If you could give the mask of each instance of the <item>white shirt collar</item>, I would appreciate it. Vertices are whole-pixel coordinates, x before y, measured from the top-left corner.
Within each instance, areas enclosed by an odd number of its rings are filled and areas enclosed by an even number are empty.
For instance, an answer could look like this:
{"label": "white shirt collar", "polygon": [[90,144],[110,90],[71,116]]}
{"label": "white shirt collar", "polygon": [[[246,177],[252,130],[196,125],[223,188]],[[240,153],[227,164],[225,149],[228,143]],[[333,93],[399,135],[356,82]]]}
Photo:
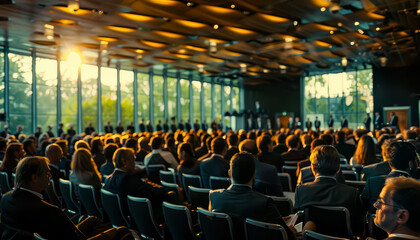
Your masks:
{"label": "white shirt collar", "polygon": [[219,158],[224,158],[224,156],[219,154],[213,153],[211,157],[216,156],[221,157]]}
{"label": "white shirt collar", "polygon": [[327,176],[319,175],[316,177],[316,179],[321,178],[328,178],[332,179],[336,181],[336,178],[331,176]]}
{"label": "white shirt collar", "polygon": [[420,237],[418,236],[410,235],[406,234],[392,233],[393,234],[389,234],[388,238],[395,237],[410,239],[416,239],[416,240],[420,239]]}
{"label": "white shirt collar", "polygon": [[50,163],[49,162],[49,166],[53,167],[58,170],[59,170],[59,167],[57,165]]}
{"label": "white shirt collar", "polygon": [[153,149],[152,151],[152,155],[154,153],[158,153],[162,152],[162,149]]}
{"label": "white shirt collar", "polygon": [[41,199],[42,201],[43,199],[43,198],[42,194],[39,193],[32,190],[21,187],[20,188],[20,189],[31,193],[35,195]]}
{"label": "white shirt collar", "polygon": [[402,173],[408,175],[410,175],[408,172],[400,170],[395,169],[395,170],[390,171],[393,172],[397,172]]}

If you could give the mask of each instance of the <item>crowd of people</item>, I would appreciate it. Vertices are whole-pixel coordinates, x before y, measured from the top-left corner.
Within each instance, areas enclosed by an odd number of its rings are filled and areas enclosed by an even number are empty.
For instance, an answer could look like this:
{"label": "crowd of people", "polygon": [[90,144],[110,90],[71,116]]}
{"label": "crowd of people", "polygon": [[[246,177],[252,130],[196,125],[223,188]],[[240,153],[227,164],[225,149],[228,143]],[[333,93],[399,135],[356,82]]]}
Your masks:
{"label": "crowd of people", "polygon": [[[389,127],[371,131],[364,129],[353,130],[346,127],[337,131],[331,130],[319,131],[283,128],[277,130],[233,131],[224,132],[217,124],[210,129],[191,127],[173,129],[165,128],[166,121],[161,129],[147,131],[149,123],[137,133],[131,128],[124,129],[117,126],[116,133],[109,126],[107,133],[97,134],[91,125],[80,135],[63,133],[58,137],[37,133],[26,136],[9,134],[0,138],[0,171],[7,173],[9,182],[16,188],[3,196],[0,205],[2,233],[3,237],[11,236],[17,232],[36,232],[48,239],[83,239],[91,236],[106,237],[116,239],[130,235],[125,228],[112,229],[109,225],[90,218],[76,226],[60,211],[52,206],[54,202],[45,190],[50,179],[54,180],[57,194],[61,195],[58,183],[60,178],[69,180],[73,185],[78,200],[78,184],[84,184],[93,186],[97,203],[101,206],[100,189],[104,189],[120,195],[124,214],[128,214],[127,195],[147,198],[151,201],[156,219],[161,224],[164,220],[161,206],[163,201],[184,205],[185,198],[177,196],[157,183],[150,181],[144,168],[151,164],[161,164],[176,171],[181,179],[183,173],[201,176],[204,188],[210,188],[210,176],[231,177],[232,184],[229,188],[210,191],[209,210],[226,213],[232,216],[236,238],[244,239],[244,219],[249,217],[258,220],[280,224],[285,228],[289,239],[296,239],[296,229],[285,224],[286,216],[281,216],[269,196],[283,196],[285,190],[295,191],[294,211],[303,210],[311,205],[342,206],[349,210],[353,232],[358,236],[364,236],[366,214],[376,213],[375,224],[387,232],[390,238],[409,239],[420,238],[419,215],[419,203],[414,201],[420,196],[419,170],[420,128],[412,127],[400,133]],[[342,170],[345,166],[356,167],[366,185],[363,191],[347,185]],[[296,173],[291,174],[293,189],[285,189],[277,174],[285,171],[285,166],[297,167]],[[303,227],[307,230],[316,230],[317,221],[310,221]],[[53,230],[44,226],[54,226]],[[183,186],[180,178],[181,193]],[[44,213],[44,217],[36,218]]]}

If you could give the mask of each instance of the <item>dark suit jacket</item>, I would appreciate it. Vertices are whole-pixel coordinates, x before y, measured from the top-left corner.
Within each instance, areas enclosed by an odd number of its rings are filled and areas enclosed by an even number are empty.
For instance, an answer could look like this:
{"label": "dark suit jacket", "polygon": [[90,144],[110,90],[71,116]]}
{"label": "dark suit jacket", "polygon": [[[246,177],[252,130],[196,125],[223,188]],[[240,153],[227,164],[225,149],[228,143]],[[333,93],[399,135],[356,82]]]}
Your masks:
{"label": "dark suit jacket", "polygon": [[366,129],[369,130],[370,130],[371,118],[372,117],[366,117],[364,120],[364,124]]}
{"label": "dark suit jacket", "polygon": [[276,167],[278,172],[281,172],[284,164],[284,162],[282,159],[280,154],[272,152],[266,152],[264,153],[260,153],[258,156],[258,158],[261,162],[266,163],[272,165]]}
{"label": "dark suit jacket", "polygon": [[280,154],[288,151],[288,149],[286,145],[282,144],[279,144],[273,147],[273,152],[277,153],[281,153]]}
{"label": "dark suit jacket", "polygon": [[224,177],[228,177],[229,163],[225,159],[220,157],[216,155],[214,155],[209,158],[205,159],[201,161],[200,166],[201,177],[203,181],[204,188],[210,188],[210,176]]}
{"label": "dark suit jacket", "polygon": [[240,151],[238,149],[237,147],[230,147],[227,151],[225,156],[225,160],[230,161],[233,156]]}
{"label": "dark suit jacket", "polygon": [[200,129],[200,125],[198,123],[194,123],[194,129],[196,132]]}
{"label": "dark suit jacket", "polygon": [[[305,166],[307,167],[303,167],[300,171],[298,180],[297,184],[300,185],[305,183],[312,182],[315,180],[315,176],[313,174],[312,170],[310,166]],[[345,184],[345,178],[341,170],[341,168],[339,172],[336,176],[336,181],[339,183]],[[309,163],[310,165],[310,162]]]}
{"label": "dark suit jacket", "polygon": [[178,123],[178,129],[180,130],[184,130],[184,124],[182,123]]}
{"label": "dark suit jacket", "polygon": [[282,185],[280,181],[280,179],[277,174],[277,169],[275,166],[265,163],[264,163],[257,159],[255,159],[255,167],[256,175],[254,183],[254,189],[262,193],[269,195],[279,196],[283,196],[283,190]]}
{"label": "dark suit jacket", "polygon": [[164,132],[168,132],[169,130],[169,125],[166,123],[164,123],[163,126],[163,130]]}
{"label": "dark suit jacket", "polygon": [[107,175],[108,175],[112,174],[115,168],[115,167],[112,162],[107,161],[107,162],[103,164],[100,168],[100,172],[102,176]]}
{"label": "dark suit jacket", "polygon": [[395,115],[393,118],[392,115],[389,123],[390,126],[394,126],[398,127],[398,116]]}
{"label": "dark suit jacket", "polygon": [[232,218],[234,230],[234,233],[237,239],[245,239],[244,232],[244,221],[246,218],[250,218],[261,221],[281,224],[285,229],[290,240],[294,239],[294,236],[286,225],[281,217],[271,198],[257,192],[253,191],[250,187],[242,185],[232,185],[227,189],[222,189],[210,191],[210,203],[209,210],[228,214]]}
{"label": "dark suit jacket", "polygon": [[306,127],[309,131],[312,127],[312,122],[311,121],[307,121],[306,123]]}
{"label": "dark suit jacket", "polygon": [[339,183],[334,179],[327,177],[321,177],[312,182],[297,186],[295,194],[295,210],[303,210],[305,207],[313,205],[330,206],[339,206],[346,207],[349,211],[351,219],[351,223],[353,231],[360,234],[363,228],[363,210],[358,189]]}
{"label": "dark suit jacket", "polygon": [[208,124],[206,123],[202,123],[201,126],[202,130],[207,131],[208,127]]}
{"label": "dark suit jacket", "polygon": [[344,122],[342,119],[341,124],[341,128],[347,128],[348,126],[348,120],[346,119],[344,119]]}
{"label": "dark suit jacket", "polygon": [[178,131],[177,130],[177,128],[175,124],[171,124],[170,128],[171,126],[171,131],[174,132]]}
{"label": "dark suit jacket", "polygon": [[156,131],[162,131],[162,126],[159,124],[157,124],[156,127]]}
{"label": "dark suit jacket", "polygon": [[382,122],[382,118],[380,115],[377,117],[375,116],[374,124],[374,128],[376,129],[380,129],[381,128],[383,123]]}
{"label": "dark suit jacket", "polygon": [[86,135],[89,135],[93,133],[94,131],[95,133],[95,128],[93,127],[86,127],[85,130]]}
{"label": "dark suit jacket", "polygon": [[363,167],[362,172],[362,180],[365,181],[371,177],[384,175],[388,175],[391,171],[391,169],[388,162],[387,161],[384,161],[377,163],[366,166]]}
{"label": "dark suit jacket", "polygon": [[344,142],[340,142],[336,144],[335,147],[338,151],[341,154],[345,156],[348,161],[349,161],[354,154],[356,147],[354,145],[348,144]]}
{"label": "dark suit jacket", "polygon": [[153,126],[150,124],[148,124],[147,127],[147,131],[151,133],[153,132]]}
{"label": "dark suit jacket", "polygon": [[198,147],[195,149],[195,154],[197,159],[201,158],[203,156],[208,153],[207,146],[205,145]]}
{"label": "dark suit jacket", "polygon": [[146,128],[144,124],[145,123],[140,123],[139,126],[140,132],[145,132]]}
{"label": "dark suit jacket", "polygon": [[21,189],[16,189],[3,196],[0,203],[2,232],[2,239],[10,239],[15,234],[17,229],[33,233],[35,232],[39,233],[42,237],[49,239],[71,239],[73,240],[86,239],[69,218],[58,208],[42,200],[34,194]]}
{"label": "dark suit jacket", "polygon": [[106,125],[104,128],[105,133],[113,133],[113,127],[111,126]]}
{"label": "dark suit jacket", "polygon": [[308,157],[306,155],[301,152],[297,150],[290,150],[286,152],[281,154],[281,157],[283,161],[297,162],[296,163],[297,165],[298,161],[304,160]]}
{"label": "dark suit jacket", "polygon": [[330,118],[328,118],[327,123],[329,128],[333,128],[334,123],[334,119]]}
{"label": "dark suit jacket", "polygon": [[315,128],[318,129],[320,128],[321,124],[322,123],[318,120],[315,120],[314,123]]}
{"label": "dark suit jacket", "polygon": [[135,127],[131,125],[128,125],[126,129],[127,129],[127,131],[131,130],[131,133],[134,133],[135,131]]}
{"label": "dark suit jacket", "polygon": [[188,132],[192,129],[191,124],[187,122],[185,125],[186,131]]}
{"label": "dark suit jacket", "polygon": [[59,185],[59,180],[60,178],[64,179],[65,177],[63,173],[58,169],[53,166],[50,165],[50,168],[51,178],[54,182],[54,188],[58,196],[61,196],[61,193]]}

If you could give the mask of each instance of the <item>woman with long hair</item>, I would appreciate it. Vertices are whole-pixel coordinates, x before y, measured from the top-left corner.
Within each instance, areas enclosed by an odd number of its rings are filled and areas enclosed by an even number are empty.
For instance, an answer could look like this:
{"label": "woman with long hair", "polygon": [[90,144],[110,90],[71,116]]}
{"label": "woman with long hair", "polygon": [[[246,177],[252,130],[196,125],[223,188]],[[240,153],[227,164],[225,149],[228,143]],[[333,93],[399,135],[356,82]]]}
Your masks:
{"label": "woman with long hair", "polygon": [[16,168],[18,163],[20,160],[25,154],[25,152],[23,148],[23,144],[19,143],[11,143],[7,146],[6,150],[5,155],[0,166],[0,171],[8,173],[9,183],[11,186],[13,185],[12,180],[12,173],[15,173]]}
{"label": "woman with long hair", "polygon": [[376,157],[376,147],[372,137],[371,137],[367,135],[363,135],[359,140],[356,150],[353,156],[350,160],[350,165],[361,165],[366,166],[375,163],[379,162],[378,161]]}
{"label": "woman with long hair", "polygon": [[192,147],[190,143],[180,143],[178,147],[178,156],[180,160],[180,163],[177,170],[179,175],[180,181],[181,184],[182,182],[182,175],[183,173],[195,175],[200,175],[200,163],[196,160],[194,152]]}
{"label": "woman with long hair", "polygon": [[72,172],[70,175],[70,181],[74,186],[76,190],[76,196],[79,196],[78,190],[79,190],[78,184],[84,184],[93,186],[95,190],[95,197],[98,203],[100,203],[100,190],[102,186],[101,181],[101,175],[98,170],[90,152],[84,148],[79,148],[73,155],[71,165]]}

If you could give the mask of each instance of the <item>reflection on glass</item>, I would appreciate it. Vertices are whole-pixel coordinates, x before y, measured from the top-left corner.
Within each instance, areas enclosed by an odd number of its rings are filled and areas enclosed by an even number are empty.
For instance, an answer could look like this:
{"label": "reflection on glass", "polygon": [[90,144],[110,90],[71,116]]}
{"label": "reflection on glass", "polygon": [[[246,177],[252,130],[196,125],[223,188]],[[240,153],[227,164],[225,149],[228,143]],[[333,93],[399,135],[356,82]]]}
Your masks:
{"label": "reflection on glass", "polygon": [[72,125],[73,125],[75,130],[78,129],[77,116],[77,85],[78,71],[78,67],[76,67],[70,62],[64,61],[60,61],[61,84],[61,99],[62,117],[62,121],[65,126],[65,129]]}

